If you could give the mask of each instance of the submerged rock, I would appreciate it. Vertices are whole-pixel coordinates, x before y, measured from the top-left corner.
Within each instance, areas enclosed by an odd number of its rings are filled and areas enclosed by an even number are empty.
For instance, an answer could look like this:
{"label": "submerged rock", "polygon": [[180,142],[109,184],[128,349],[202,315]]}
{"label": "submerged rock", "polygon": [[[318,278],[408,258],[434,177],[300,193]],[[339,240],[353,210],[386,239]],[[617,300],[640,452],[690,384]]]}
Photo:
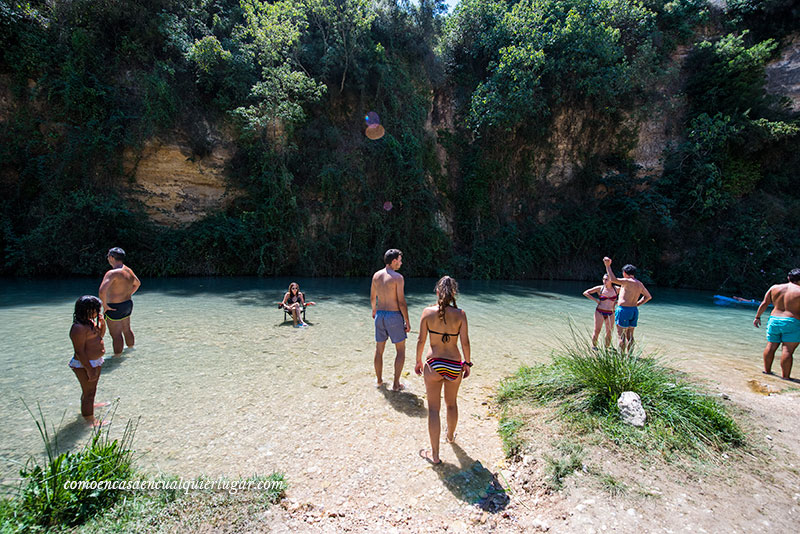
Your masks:
{"label": "submerged rock", "polygon": [[639,427],[643,427],[646,420],[646,414],[643,408],[639,395],[634,392],[626,391],[621,394],[617,402],[623,422]]}

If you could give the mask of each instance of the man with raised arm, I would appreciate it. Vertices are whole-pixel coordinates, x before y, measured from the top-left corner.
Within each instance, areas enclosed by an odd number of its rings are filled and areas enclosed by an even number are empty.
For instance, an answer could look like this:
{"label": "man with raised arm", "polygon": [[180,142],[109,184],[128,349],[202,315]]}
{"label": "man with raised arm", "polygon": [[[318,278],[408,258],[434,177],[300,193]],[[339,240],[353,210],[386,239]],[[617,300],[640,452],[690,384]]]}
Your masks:
{"label": "man with raised arm", "polygon": [[388,249],[384,255],[385,267],[375,273],[372,278],[370,299],[372,308],[372,316],[375,322],[375,333],[376,347],[374,363],[378,387],[382,386],[383,354],[387,338],[390,338],[396,349],[393,390],[399,391],[405,388],[400,382],[400,378],[404,364],[406,333],[410,331],[410,324],[404,292],[404,281],[403,276],[396,272],[402,266],[402,252],[397,249]]}
{"label": "man with raised arm", "polygon": [[795,268],[788,273],[788,283],[773,285],[766,293],[757,311],[753,324],[758,328],[761,323],[760,317],[770,304],[774,305],[766,329],[767,344],[763,353],[764,367],[764,373],[770,374],[775,353],[779,345],[783,345],[780,365],[783,379],[789,379],[793,361],[793,354],[800,341],[800,268]]}
{"label": "man with raised arm", "polygon": [[121,355],[123,350],[123,338],[126,345],[131,348],[134,346],[134,334],[130,326],[130,317],[133,307],[132,296],[139,288],[141,284],[138,278],[130,268],[124,265],[125,253],[123,249],[116,247],[109,250],[107,259],[112,268],[105,275],[99,289],[99,294],[105,313],[106,324],[112,337],[114,356]]}
{"label": "man with raised arm", "polygon": [[615,312],[615,319],[619,340],[620,352],[631,348],[634,342],[634,330],[638,322],[638,307],[651,300],[652,296],[642,282],[635,278],[636,268],[630,264],[626,264],[623,268],[623,278],[617,278],[611,268],[612,259],[605,256],[603,260],[608,277],[611,282],[620,286],[620,290],[618,298],[618,305]]}

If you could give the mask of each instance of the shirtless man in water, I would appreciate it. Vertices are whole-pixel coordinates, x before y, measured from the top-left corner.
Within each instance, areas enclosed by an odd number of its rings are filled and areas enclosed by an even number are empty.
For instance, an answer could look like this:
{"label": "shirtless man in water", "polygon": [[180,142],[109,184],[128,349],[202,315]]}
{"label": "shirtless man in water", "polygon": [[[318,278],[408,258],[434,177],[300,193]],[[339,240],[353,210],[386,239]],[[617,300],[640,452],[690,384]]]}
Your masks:
{"label": "shirtless man in water", "polygon": [[109,331],[112,337],[113,343],[114,356],[121,355],[123,350],[123,341],[131,349],[134,345],[134,334],[130,326],[130,317],[133,308],[132,295],[140,288],[140,281],[129,267],[124,265],[125,253],[123,249],[116,247],[109,250],[107,259],[112,268],[105,275],[99,289],[99,296],[102,302]]}
{"label": "shirtless man in water", "polygon": [[652,299],[651,295],[642,282],[635,278],[636,268],[632,265],[628,264],[623,267],[623,278],[619,279],[614,274],[611,268],[612,259],[608,257],[604,257],[603,261],[605,265],[609,281],[620,286],[620,291],[618,297],[618,305],[615,312],[615,321],[619,338],[619,348],[621,352],[631,348],[634,342],[634,330],[638,322],[638,307]]}
{"label": "shirtless man in water", "polygon": [[385,268],[374,273],[371,285],[371,296],[372,316],[375,321],[375,333],[376,347],[374,363],[378,387],[382,386],[383,354],[387,338],[390,338],[396,349],[393,390],[399,391],[405,388],[400,382],[400,378],[404,364],[405,356],[405,341],[410,328],[410,324],[404,292],[404,277],[396,272],[402,266],[402,252],[397,249],[386,250],[384,257]]}
{"label": "shirtless man in water", "polygon": [[789,379],[793,361],[793,354],[800,341],[800,268],[795,268],[788,273],[788,283],[773,285],[766,293],[758,309],[753,324],[757,329],[761,323],[760,317],[770,304],[774,304],[766,329],[767,344],[763,353],[764,367],[764,374],[772,374],[771,370],[775,353],[779,345],[783,345],[781,360],[782,379]]}

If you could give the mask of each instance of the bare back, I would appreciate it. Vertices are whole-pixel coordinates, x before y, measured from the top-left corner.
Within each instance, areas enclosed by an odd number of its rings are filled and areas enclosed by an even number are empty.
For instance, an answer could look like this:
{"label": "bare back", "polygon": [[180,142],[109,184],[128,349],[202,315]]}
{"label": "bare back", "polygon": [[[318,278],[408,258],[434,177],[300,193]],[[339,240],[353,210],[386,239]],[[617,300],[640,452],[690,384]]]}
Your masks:
{"label": "bare back", "polygon": [[445,308],[445,322],[439,316],[439,307],[437,305],[426,308],[423,312],[421,323],[429,336],[431,349],[430,357],[445,358],[461,362],[462,357],[458,347],[458,339],[461,338],[463,347],[465,338],[468,345],[468,334],[466,328],[466,313],[459,309],[451,306]]}
{"label": "bare back", "polygon": [[617,279],[620,283],[620,288],[618,300],[618,304],[621,306],[632,307],[638,305],[640,297],[644,294],[649,295],[643,283],[636,279],[630,278]]}
{"label": "bare back", "polygon": [[99,293],[101,300],[105,303],[120,303],[131,299],[133,293],[138,289],[140,282],[132,270],[128,267],[124,265],[122,267],[109,270],[105,275],[100,287]]}
{"label": "bare back", "polygon": [[389,311],[401,311],[401,303],[405,302],[403,293],[404,285],[403,276],[387,267],[378,271],[373,275],[372,282],[372,293],[373,299],[377,299],[376,306],[376,310]]}
{"label": "bare back", "polygon": [[800,285],[790,282],[782,284],[774,285],[768,291],[765,300],[770,299],[774,306],[774,310],[771,312],[771,316],[790,317],[800,320]]}

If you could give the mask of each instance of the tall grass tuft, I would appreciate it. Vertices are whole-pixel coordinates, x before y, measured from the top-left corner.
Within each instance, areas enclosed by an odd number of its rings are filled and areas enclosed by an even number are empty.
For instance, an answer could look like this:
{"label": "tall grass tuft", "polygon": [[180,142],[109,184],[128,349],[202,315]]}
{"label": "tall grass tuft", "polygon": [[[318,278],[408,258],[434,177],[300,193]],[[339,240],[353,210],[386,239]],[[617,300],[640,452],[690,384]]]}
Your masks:
{"label": "tall grass tuft", "polygon": [[51,434],[47,427],[44,416],[39,407],[39,417],[33,416],[46,450],[44,462],[32,456],[20,472],[22,479],[13,505],[3,511],[3,526],[17,525],[24,530],[31,530],[59,525],[68,526],[76,525],[113,505],[123,492],[117,490],[82,487],[71,488],[70,482],[128,480],[133,473],[132,444],[136,425],[129,420],[121,439],[111,439],[107,429],[96,428],[87,444],[79,451],[58,453],[56,433]]}
{"label": "tall grass tuft", "polygon": [[[744,444],[744,435],[734,420],[715,399],[684,379],[683,375],[662,365],[657,356],[646,356],[636,345],[632,350],[622,353],[612,348],[593,350],[590,345],[576,340],[558,351],[549,365],[522,368],[514,375],[501,383],[497,397],[500,404],[507,404],[515,400],[533,400],[543,404],[556,404],[564,417],[586,430],[601,429],[614,440],[675,449],[721,449]],[[644,431],[622,424],[616,402],[623,391],[632,391],[638,394],[647,413],[648,420]]]}

